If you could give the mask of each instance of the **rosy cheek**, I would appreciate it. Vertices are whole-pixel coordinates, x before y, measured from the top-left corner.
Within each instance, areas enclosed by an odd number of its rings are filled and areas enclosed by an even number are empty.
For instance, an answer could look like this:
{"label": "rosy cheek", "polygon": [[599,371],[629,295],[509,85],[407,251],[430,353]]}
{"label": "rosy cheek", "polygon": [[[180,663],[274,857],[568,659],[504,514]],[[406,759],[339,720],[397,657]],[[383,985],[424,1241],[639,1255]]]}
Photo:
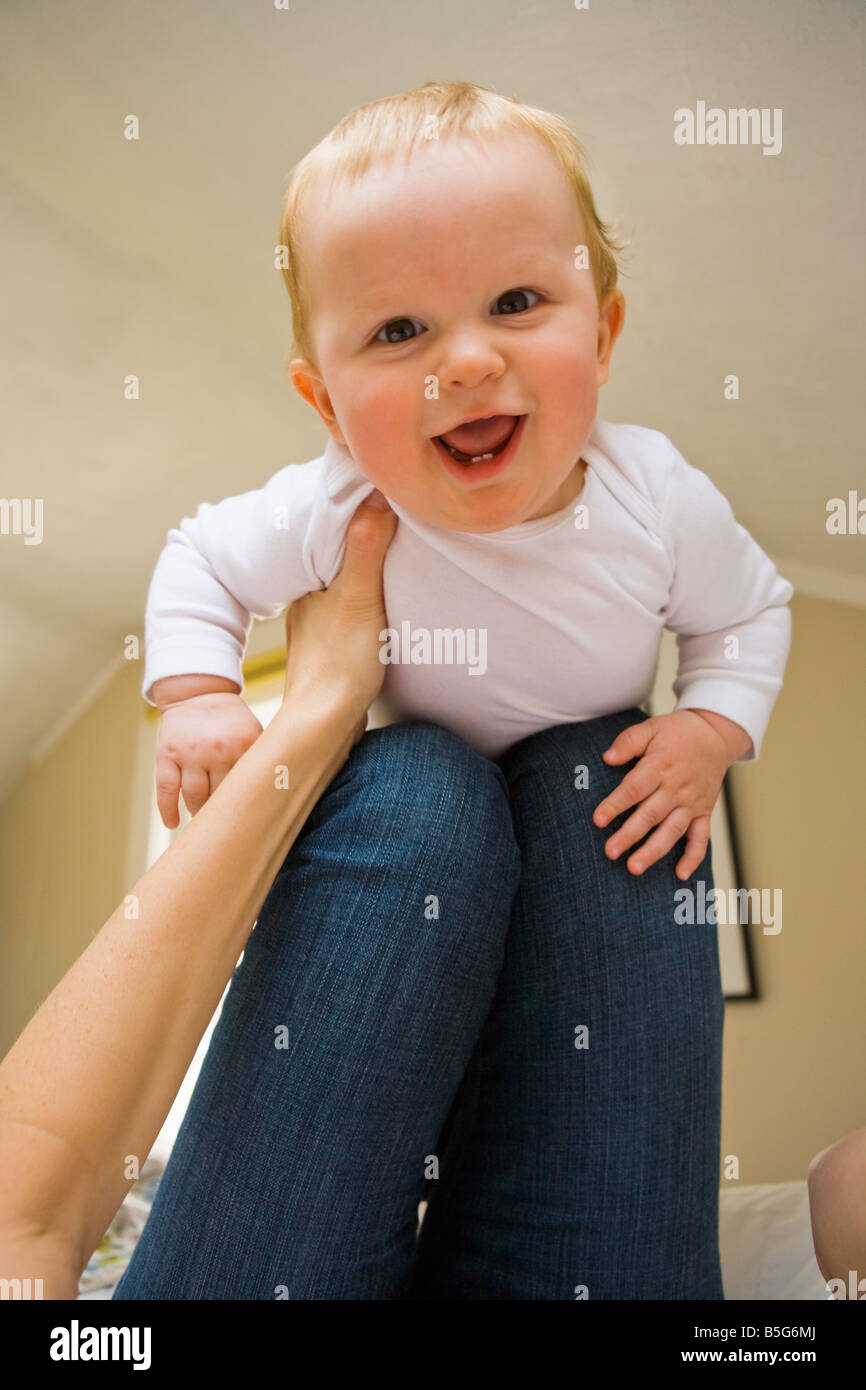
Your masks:
{"label": "rosy cheek", "polygon": [[353,412],[356,439],[364,441],[366,447],[385,452],[399,446],[399,441],[408,435],[409,427],[395,406],[393,396],[382,393],[368,398],[363,402],[363,409],[356,408]]}
{"label": "rosy cheek", "polygon": [[381,453],[383,445],[386,441],[387,430],[382,421],[381,414],[376,406],[363,410],[354,409],[346,423],[346,433],[357,455],[364,457]]}
{"label": "rosy cheek", "polygon": [[405,480],[405,462],[399,441],[404,436],[382,414],[355,420],[354,428],[347,426],[347,435],[353,455],[368,479],[387,493],[392,492],[392,485]]}

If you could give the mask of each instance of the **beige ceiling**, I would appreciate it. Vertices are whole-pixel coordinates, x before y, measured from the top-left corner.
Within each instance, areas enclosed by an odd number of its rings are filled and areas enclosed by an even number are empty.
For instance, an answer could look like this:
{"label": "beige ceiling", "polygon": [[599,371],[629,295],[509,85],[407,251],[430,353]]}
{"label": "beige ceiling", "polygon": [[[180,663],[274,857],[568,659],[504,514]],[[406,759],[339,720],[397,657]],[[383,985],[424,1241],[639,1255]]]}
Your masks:
{"label": "beige ceiling", "polygon": [[[659,428],[731,498],[735,512],[798,588],[855,603],[866,600],[866,539],[826,534],[826,500],[863,484],[864,10],[855,0],[700,0],[592,0],[585,11],[564,0],[518,3],[454,0],[292,0],[286,11],[262,1],[5,0],[0,12],[2,222],[5,330],[0,341],[3,433],[1,496],[44,498],[44,542],[0,535],[0,696],[3,724],[0,796],[119,659],[125,634],[142,632],[146,585],[167,529],[200,503],[261,485],[277,468],[321,453],[324,431],[282,375],[290,343],[288,299],[272,263],[279,199],[291,165],[353,105],[434,77],[466,78],[559,112],[574,123],[589,147],[599,208],[633,239],[626,293],[629,317],[602,400],[602,416]],[[783,149],[775,158],[749,146],[677,146],[672,112],[698,103],[783,109]],[[141,380],[141,400],[123,400],[123,380],[131,372]],[[729,372],[740,378],[740,400],[725,401],[721,384]],[[140,119],[140,141],[123,139],[123,119],[132,112]]]}

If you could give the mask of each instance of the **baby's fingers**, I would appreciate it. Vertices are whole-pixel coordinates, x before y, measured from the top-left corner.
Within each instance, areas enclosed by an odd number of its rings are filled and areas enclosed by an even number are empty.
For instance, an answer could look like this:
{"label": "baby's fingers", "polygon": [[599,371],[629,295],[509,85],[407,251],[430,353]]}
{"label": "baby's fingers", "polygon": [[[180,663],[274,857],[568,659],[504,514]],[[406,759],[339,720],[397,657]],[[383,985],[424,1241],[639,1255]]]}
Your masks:
{"label": "baby's fingers", "polygon": [[[604,827],[628,808],[646,800],[660,788],[660,778],[651,761],[644,757],[634,768],[629,771],[619,784],[595,809],[593,816],[594,823],[598,826]],[[623,839],[620,843],[620,849],[633,842],[633,836],[631,840]],[[655,821],[645,824],[641,834],[645,833]]]}
{"label": "baby's fingers", "polygon": [[158,808],[164,825],[170,829],[176,828],[179,822],[178,798],[181,786],[181,773],[178,764],[171,758],[165,755],[159,755],[156,764],[156,787]]}
{"label": "baby's fingers", "polygon": [[676,868],[677,875],[682,879],[688,878],[699,867],[705,856],[710,837],[711,817],[707,815],[695,818],[688,828],[686,849]]}
{"label": "baby's fingers", "polygon": [[684,807],[675,807],[660,823],[655,831],[628,859],[627,866],[631,872],[639,875],[664,856],[685,833],[689,825],[690,811]]}
{"label": "baby's fingers", "polygon": [[643,800],[632,814],[605,844],[605,852],[609,858],[615,859],[632,845],[642,840],[654,826],[662,825],[671,808],[671,798],[660,788],[656,793]]}
{"label": "baby's fingers", "polygon": [[182,788],[184,801],[191,816],[195,815],[207,801],[209,794],[209,779],[207,770],[200,766],[188,767],[184,766],[182,773]]}
{"label": "baby's fingers", "polygon": [[618,735],[608,749],[604,750],[603,757],[608,765],[615,766],[634,759],[643,754],[657,730],[653,718],[629,726]]}

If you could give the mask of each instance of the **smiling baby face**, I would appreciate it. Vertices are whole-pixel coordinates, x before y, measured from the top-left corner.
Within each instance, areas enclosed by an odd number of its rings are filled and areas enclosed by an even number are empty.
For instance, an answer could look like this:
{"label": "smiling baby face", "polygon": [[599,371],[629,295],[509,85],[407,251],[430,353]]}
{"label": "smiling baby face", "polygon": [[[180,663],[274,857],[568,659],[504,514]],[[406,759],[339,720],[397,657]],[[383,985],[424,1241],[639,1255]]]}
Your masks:
{"label": "smiling baby face", "polygon": [[[624,296],[616,289],[600,309],[591,270],[575,264],[575,249],[587,241],[575,195],[551,150],[534,134],[508,130],[481,144],[462,136],[426,142],[410,156],[376,163],[349,187],[312,188],[304,216],[305,286],[317,363],[296,359],[289,365],[293,381],[371,482],[403,509],[435,525],[466,532],[492,532],[558,511],[580,495],[584,470],[580,457],[596,416],[598,389],[608,378],[610,354],[624,319]],[[463,457],[493,452],[494,457],[463,465],[437,439],[446,432]],[[506,416],[482,426],[452,433],[465,420]],[[519,421],[503,451],[496,450],[516,417]]]}

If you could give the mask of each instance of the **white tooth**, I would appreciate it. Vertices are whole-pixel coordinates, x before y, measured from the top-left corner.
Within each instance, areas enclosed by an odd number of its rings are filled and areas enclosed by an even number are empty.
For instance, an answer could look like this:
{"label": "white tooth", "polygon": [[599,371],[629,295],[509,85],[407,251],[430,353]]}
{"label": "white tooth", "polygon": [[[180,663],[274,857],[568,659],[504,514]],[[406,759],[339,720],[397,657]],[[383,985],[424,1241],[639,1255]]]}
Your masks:
{"label": "white tooth", "polygon": [[[478,456],[472,456],[469,462],[476,462],[485,460],[494,457],[492,451]],[[456,460],[456,451],[454,447],[442,441],[445,446]],[[463,465],[468,467],[468,463]],[[461,460],[457,460],[455,461],[462,462]]]}

